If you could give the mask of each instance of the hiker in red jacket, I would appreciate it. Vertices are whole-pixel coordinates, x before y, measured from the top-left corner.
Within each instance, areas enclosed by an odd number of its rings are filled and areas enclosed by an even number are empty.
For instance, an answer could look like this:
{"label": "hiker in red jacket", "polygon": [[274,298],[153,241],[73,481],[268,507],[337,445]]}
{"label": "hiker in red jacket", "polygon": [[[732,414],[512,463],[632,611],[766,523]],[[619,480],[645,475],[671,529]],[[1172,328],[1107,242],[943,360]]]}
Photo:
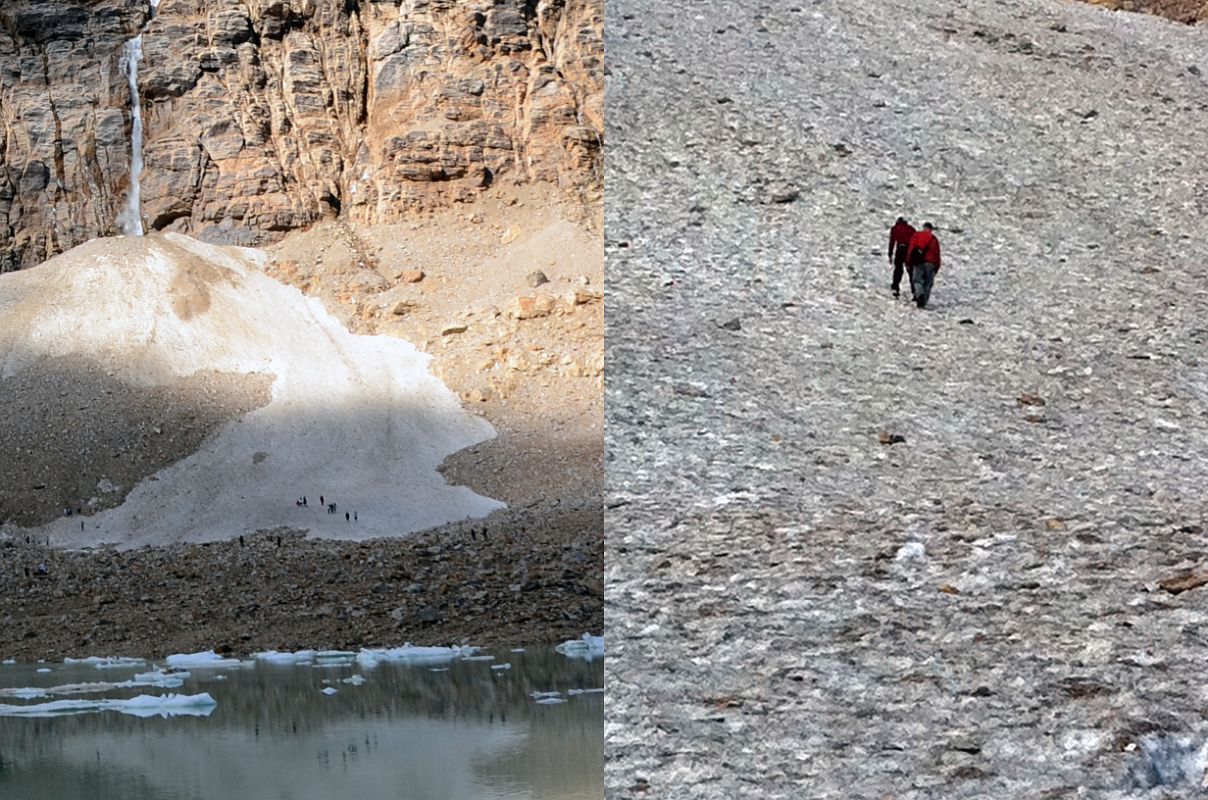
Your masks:
{"label": "hiker in red jacket", "polygon": [[[893,268],[891,289],[895,298],[899,297],[900,282],[903,274],[903,268],[906,263],[909,244],[916,231],[903,217],[899,217],[890,232],[888,256]],[[913,283],[911,287],[913,293]]]}
{"label": "hiker in red jacket", "polygon": [[928,221],[920,231],[915,234],[910,241],[907,260],[912,268],[911,275],[916,304],[921,309],[925,307],[929,299],[934,279],[941,266],[940,244],[933,232],[934,226]]}

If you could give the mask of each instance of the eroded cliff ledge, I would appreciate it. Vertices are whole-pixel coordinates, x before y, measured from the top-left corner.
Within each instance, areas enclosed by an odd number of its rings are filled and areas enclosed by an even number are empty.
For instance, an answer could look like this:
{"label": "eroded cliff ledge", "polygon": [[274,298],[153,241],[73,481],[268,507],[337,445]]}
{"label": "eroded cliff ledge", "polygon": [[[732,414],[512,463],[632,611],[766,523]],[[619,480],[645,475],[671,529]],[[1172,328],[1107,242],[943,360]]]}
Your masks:
{"label": "eroded cliff ledge", "polygon": [[119,62],[123,44],[145,27],[139,81],[146,132],[142,211],[146,229],[179,231],[213,242],[258,244],[332,215],[362,223],[393,222],[419,210],[469,200],[492,185],[545,181],[573,202],[594,202],[600,198],[603,122],[603,0],[162,0],[154,19],[145,0],[13,0],[0,9],[0,271],[29,266],[96,236],[112,234],[128,187],[132,102]]}

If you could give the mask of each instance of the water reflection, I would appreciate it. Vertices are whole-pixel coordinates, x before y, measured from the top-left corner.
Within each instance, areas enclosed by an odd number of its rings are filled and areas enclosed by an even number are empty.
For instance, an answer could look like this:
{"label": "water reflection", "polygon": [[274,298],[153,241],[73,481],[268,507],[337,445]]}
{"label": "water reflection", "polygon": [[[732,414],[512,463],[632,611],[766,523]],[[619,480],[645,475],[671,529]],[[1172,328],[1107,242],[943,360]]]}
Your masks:
{"label": "water reflection", "polygon": [[[603,694],[568,694],[569,690],[603,686],[603,663],[569,659],[550,650],[531,649],[524,653],[495,651],[496,661],[453,662],[441,673],[424,666],[382,664],[367,670],[351,664],[337,667],[258,665],[248,668],[196,670],[177,693],[210,693],[218,703],[208,718],[147,719],[107,713],[37,719],[0,718],[0,797],[34,800],[184,800],[382,798],[593,799],[602,797]],[[130,676],[80,666],[53,665],[52,674],[37,674],[32,665],[0,666],[0,688],[40,687],[99,680],[120,681]],[[562,691],[568,702],[558,705],[538,705],[529,694],[540,691]],[[106,699],[163,692],[145,689],[107,690]],[[342,682],[358,673],[366,679],[362,686]],[[339,691],[327,697],[321,690],[334,687]],[[511,670],[490,669],[511,662]]]}

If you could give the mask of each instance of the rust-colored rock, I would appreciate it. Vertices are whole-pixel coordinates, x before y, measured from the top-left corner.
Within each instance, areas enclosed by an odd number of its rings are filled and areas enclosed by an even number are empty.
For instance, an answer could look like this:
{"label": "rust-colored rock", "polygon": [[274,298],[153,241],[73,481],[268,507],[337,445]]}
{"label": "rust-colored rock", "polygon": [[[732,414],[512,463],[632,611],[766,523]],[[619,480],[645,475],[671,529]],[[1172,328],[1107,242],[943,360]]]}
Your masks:
{"label": "rust-colored rock", "polygon": [[401,273],[400,280],[405,283],[417,283],[421,281],[425,278],[425,273],[421,270],[408,270]]}
{"label": "rust-colored rock", "polygon": [[[603,0],[411,0],[365,3],[317,3],[312,0],[163,0],[144,34],[140,82],[145,130],[142,215],[147,229],[180,231],[215,243],[262,244],[327,216],[363,223],[394,223],[416,211],[472,199],[495,185],[544,182],[578,201],[600,198],[603,120]],[[118,63],[122,45],[147,23],[148,5],[142,0],[14,0],[0,5],[0,112],[8,131],[0,140],[0,271],[31,265],[93,237],[113,234],[129,177],[130,96]]]}
{"label": "rust-colored rock", "polygon": [[1203,586],[1208,585],[1208,569],[1200,568],[1184,571],[1161,580],[1158,584],[1159,588],[1171,594],[1177,594]]}
{"label": "rust-colored rock", "polygon": [[548,316],[553,312],[555,305],[555,300],[545,294],[519,296],[513,300],[508,313],[513,317],[520,320]]}

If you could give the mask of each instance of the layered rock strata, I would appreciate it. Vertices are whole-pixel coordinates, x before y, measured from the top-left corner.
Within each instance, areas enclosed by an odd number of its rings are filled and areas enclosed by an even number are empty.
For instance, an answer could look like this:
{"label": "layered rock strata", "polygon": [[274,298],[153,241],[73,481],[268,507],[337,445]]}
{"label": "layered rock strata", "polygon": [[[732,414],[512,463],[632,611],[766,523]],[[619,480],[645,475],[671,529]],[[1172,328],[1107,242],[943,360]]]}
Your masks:
{"label": "layered rock strata", "polygon": [[184,232],[211,242],[257,244],[324,218],[339,217],[362,223],[393,222],[419,211],[473,198],[495,184],[547,182],[572,201],[589,202],[600,198],[603,120],[603,3],[599,0],[417,0],[323,3],[312,0],[162,0],[152,21],[149,4],[136,0],[15,0],[0,11],[0,271],[29,266],[96,236],[114,234],[130,171],[131,96],[118,66],[123,43],[146,26],[139,80],[146,131],[142,215],[146,229]]}

